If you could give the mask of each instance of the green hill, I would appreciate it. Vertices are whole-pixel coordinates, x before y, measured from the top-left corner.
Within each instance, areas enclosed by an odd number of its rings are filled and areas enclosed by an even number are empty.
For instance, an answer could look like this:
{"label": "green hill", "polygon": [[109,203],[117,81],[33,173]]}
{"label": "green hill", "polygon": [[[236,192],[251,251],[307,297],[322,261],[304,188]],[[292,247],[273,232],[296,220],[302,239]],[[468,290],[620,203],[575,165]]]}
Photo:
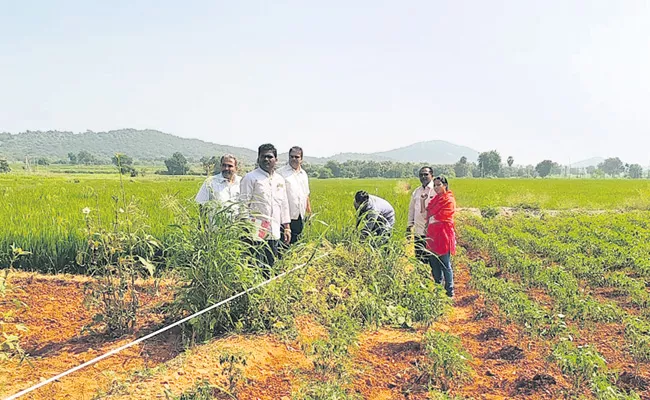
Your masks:
{"label": "green hill", "polygon": [[479,153],[471,148],[454,144],[446,141],[438,140],[419,142],[400,148],[378,153],[374,153],[375,156],[386,157],[393,160],[403,162],[423,162],[433,164],[452,164],[456,162],[464,155],[471,162],[477,161]]}
{"label": "green hill", "polygon": [[83,150],[87,151],[99,158],[109,159],[116,153],[124,153],[136,159],[143,160],[162,160],[168,158],[175,152],[180,151],[188,158],[198,159],[204,156],[220,155],[226,153],[231,153],[245,161],[252,162],[256,157],[256,152],[249,149],[211,143],[196,139],[187,139],[154,130],[123,129],[106,132],[92,132],[78,133],[54,131],[29,131],[17,134],[0,133],[0,155],[11,160],[22,160],[26,157],[45,157],[53,160],[58,159],[67,159],[68,153],[77,153]]}
{"label": "green hill", "polygon": [[[0,156],[15,161],[23,161],[25,157],[34,158],[44,157],[52,161],[59,159],[68,160],[68,153],[77,154],[81,151],[87,151],[97,158],[106,162],[116,153],[124,153],[137,160],[163,160],[170,157],[175,152],[179,151],[189,159],[197,160],[204,156],[219,156],[226,153],[233,154],[246,163],[254,163],[257,155],[255,150],[206,142],[201,140],[184,138],[154,130],[121,129],[105,132],[91,132],[78,133],[54,131],[29,131],[16,134],[0,133]],[[424,162],[434,164],[453,164],[464,155],[471,161],[476,161],[479,152],[469,148],[444,141],[427,141],[388,151],[373,153],[341,153],[328,157],[310,157],[307,148],[305,161],[314,164],[323,164],[330,160],[341,162],[349,160],[415,162]],[[284,163],[288,158],[287,153],[281,153],[278,158]]]}

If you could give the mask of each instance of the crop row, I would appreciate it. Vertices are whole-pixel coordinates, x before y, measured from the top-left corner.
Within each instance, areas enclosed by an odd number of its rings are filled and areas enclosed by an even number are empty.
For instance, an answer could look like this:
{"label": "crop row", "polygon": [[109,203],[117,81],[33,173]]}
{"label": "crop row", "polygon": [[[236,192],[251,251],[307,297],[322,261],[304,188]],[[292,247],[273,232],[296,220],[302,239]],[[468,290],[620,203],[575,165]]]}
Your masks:
{"label": "crop row", "polygon": [[631,302],[642,308],[650,304],[650,295],[646,288],[650,278],[650,261],[647,256],[650,252],[645,236],[650,237],[650,232],[643,228],[637,229],[635,223],[643,221],[636,212],[617,216],[608,220],[606,226],[600,225],[606,223],[601,216],[562,217],[546,219],[542,222],[529,218],[515,218],[487,223],[476,223],[486,232],[491,232],[506,240],[509,244],[521,249],[528,254],[538,256],[561,265],[579,279],[585,279],[589,285],[597,287],[612,287],[619,294],[628,296]]}
{"label": "crop row", "polygon": [[625,337],[628,343],[630,352],[635,359],[643,361],[650,360],[650,324],[644,319],[630,314],[611,301],[602,302],[585,293],[578,279],[562,265],[556,264],[531,256],[521,249],[510,245],[502,236],[492,233],[485,233],[470,225],[464,225],[462,232],[462,236],[469,246],[475,249],[485,251],[489,254],[490,262],[497,268],[520,279],[522,283],[528,287],[534,287],[543,288],[554,301],[555,312],[568,316],[578,323],[591,322],[619,322],[624,324]]}
{"label": "crop row", "polygon": [[[610,370],[607,366],[604,358],[593,346],[577,346],[573,340],[577,333],[566,325],[565,315],[548,310],[529,297],[523,285],[497,277],[499,269],[493,266],[487,266],[483,260],[469,262],[471,278],[470,283],[473,287],[480,291],[486,300],[486,304],[494,303],[498,308],[501,318],[509,322],[513,322],[523,327],[525,332],[535,337],[544,337],[552,342],[550,359],[558,365],[564,374],[569,377],[577,394],[583,385],[587,385],[595,396],[600,399],[639,399],[635,392],[627,393],[616,386],[617,377],[615,372]],[[468,242],[468,247],[472,247]]]}

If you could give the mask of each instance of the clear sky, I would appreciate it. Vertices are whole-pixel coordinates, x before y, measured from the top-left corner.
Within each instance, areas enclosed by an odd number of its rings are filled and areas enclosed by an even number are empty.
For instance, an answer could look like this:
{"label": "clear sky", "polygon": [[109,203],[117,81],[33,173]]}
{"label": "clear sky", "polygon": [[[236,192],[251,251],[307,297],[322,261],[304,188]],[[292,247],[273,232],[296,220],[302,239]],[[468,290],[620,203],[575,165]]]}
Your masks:
{"label": "clear sky", "polygon": [[101,131],[124,128],[149,128],[217,143],[255,148],[263,142],[272,142],[282,151],[295,144],[302,145],[307,155],[326,156],[341,152],[370,152],[387,150],[420,141],[440,139],[482,150],[498,149],[504,159],[511,154],[517,163],[535,163],[547,158],[564,164],[595,156],[619,156],[625,162],[650,163],[650,1],[621,0],[477,1],[259,1],[20,1],[0,0],[0,131],[15,133],[27,130]]}

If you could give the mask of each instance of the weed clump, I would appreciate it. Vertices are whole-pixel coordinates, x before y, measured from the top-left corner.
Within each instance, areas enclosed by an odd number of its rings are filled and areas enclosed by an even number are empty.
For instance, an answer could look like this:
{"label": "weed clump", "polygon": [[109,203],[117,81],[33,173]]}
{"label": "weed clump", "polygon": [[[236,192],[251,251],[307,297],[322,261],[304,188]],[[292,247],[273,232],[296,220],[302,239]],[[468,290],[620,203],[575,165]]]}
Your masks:
{"label": "weed clump", "polygon": [[452,382],[457,383],[467,382],[470,379],[472,371],[469,362],[472,356],[463,349],[460,338],[447,333],[436,331],[428,331],[425,336],[423,343],[425,354],[424,360],[419,366],[422,376],[426,377],[428,384],[431,389],[436,387],[445,392],[448,391]]}

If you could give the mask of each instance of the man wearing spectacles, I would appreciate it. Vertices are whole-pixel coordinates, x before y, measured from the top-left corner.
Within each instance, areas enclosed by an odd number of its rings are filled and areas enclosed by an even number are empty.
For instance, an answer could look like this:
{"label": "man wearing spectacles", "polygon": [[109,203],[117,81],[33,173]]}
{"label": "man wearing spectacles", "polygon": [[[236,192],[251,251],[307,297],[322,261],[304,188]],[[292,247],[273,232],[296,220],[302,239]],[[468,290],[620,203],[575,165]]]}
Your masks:
{"label": "man wearing spectacles", "polygon": [[[258,149],[258,168],[246,174],[241,181],[240,194],[242,202],[250,212],[250,217],[254,227],[252,237],[254,241],[263,245],[262,250],[258,256],[258,260],[269,267],[273,266],[278,253],[278,243],[281,238],[285,243],[289,243],[291,236],[289,208],[286,191],[286,183],[284,178],[274,170],[277,162],[277,149],[271,144],[263,144]],[[285,227],[282,233],[280,227]]]}

